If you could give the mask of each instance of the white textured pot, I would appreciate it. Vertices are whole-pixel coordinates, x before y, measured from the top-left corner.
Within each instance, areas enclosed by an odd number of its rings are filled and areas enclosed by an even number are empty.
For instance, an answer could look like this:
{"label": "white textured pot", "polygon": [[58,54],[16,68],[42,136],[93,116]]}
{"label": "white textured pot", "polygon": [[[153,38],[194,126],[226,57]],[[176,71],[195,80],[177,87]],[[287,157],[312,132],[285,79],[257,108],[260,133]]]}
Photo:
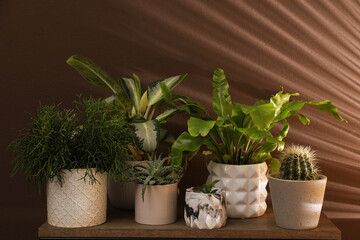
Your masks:
{"label": "white textured pot", "polygon": [[[70,171],[65,169],[63,176],[64,181],[62,187],[55,180],[52,182],[48,182],[47,187],[47,206],[48,222],[51,226],[72,228],[79,227],[88,227],[98,225],[104,223],[106,220],[107,198],[107,173],[102,174],[98,173],[95,176],[98,182],[91,184],[89,182],[82,179],[85,175],[86,169],[73,169]],[[95,169],[91,170],[95,173]]]}
{"label": "white textured pot", "polygon": [[177,218],[177,183],[172,184],[164,185],[147,185],[144,197],[144,202],[142,199],[142,184],[136,184],[135,195],[135,221],[142,224],[153,225],[161,225],[168,224],[176,222]]}
{"label": "white textured pot", "polygon": [[235,165],[221,164],[213,162],[210,162],[208,166],[210,181],[220,180],[215,186],[218,188],[225,190],[226,194],[228,218],[244,218],[257,217],[263,215],[268,207],[265,201],[267,195],[266,187],[268,180],[266,175],[268,167],[265,162],[257,164],[243,165]]}
{"label": "white textured pot", "polygon": [[206,229],[220,228],[225,226],[227,218],[226,203],[226,196],[225,191],[218,189],[215,193],[209,194],[203,193],[198,191],[197,188],[187,188],[186,191],[185,197],[184,218],[187,226],[189,226],[193,228]]}
{"label": "white textured pot", "polygon": [[288,180],[280,179],[278,173],[274,174],[271,174],[269,178],[270,190],[275,219],[276,224],[280,227],[288,229],[308,229],[317,228],[321,212],[327,180],[327,177],[323,175],[318,175],[316,180],[303,181],[299,180]]}
{"label": "white textured pot", "polygon": [[[134,196],[135,192],[136,183],[132,182],[115,182],[113,178],[108,178],[108,195],[110,203],[115,207],[121,209],[130,210],[134,210],[135,204]],[[143,161],[128,161],[126,162],[132,166],[133,166],[142,162]]]}

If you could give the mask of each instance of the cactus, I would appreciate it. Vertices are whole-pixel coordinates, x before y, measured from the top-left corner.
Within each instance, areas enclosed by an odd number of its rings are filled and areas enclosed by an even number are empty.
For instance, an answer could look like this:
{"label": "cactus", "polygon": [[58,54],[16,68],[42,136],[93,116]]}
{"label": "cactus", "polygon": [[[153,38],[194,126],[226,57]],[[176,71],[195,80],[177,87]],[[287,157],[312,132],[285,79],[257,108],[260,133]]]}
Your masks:
{"label": "cactus", "polygon": [[315,155],[309,146],[294,146],[286,148],[282,154],[281,157],[280,178],[288,180],[312,180],[316,179],[316,176],[318,172],[315,162]]}
{"label": "cactus", "polygon": [[157,159],[156,154],[153,160],[149,154],[148,157],[149,161],[145,161],[132,167],[133,169],[131,180],[137,183],[142,184],[142,199],[144,202],[144,196],[147,185],[163,185],[175,183],[181,179],[182,175],[183,167],[176,165],[164,165],[166,161],[171,159],[170,157],[162,158],[161,154]]}

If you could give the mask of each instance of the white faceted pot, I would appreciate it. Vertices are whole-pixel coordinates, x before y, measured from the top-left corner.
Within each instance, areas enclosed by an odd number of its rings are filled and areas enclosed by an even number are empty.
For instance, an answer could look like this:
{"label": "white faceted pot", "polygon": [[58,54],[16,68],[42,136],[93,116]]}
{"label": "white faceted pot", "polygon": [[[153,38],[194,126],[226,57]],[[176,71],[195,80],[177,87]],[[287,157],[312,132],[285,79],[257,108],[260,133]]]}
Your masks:
{"label": "white faceted pot", "polygon": [[[67,170],[63,171],[63,177],[64,181],[61,188],[55,178],[53,182],[48,182],[47,187],[47,206],[48,222],[51,226],[73,228],[78,227],[88,227],[98,225],[104,223],[106,220],[107,198],[107,173],[102,174],[98,173],[95,176],[98,182],[91,184],[89,182],[82,179],[85,175],[86,169],[72,169],[71,171]],[[95,173],[95,169],[91,170]]]}
{"label": "white faceted pot", "polygon": [[[115,182],[113,178],[108,178],[108,194],[109,200],[112,205],[113,206],[120,209],[130,210],[134,210],[135,204],[135,199],[134,197],[135,193],[136,183],[132,182]],[[132,166],[133,166],[142,162],[143,161],[128,161],[126,162]]]}
{"label": "white faceted pot", "polygon": [[198,188],[187,188],[186,191],[185,197],[184,218],[187,226],[194,228],[205,229],[221,228],[221,227],[225,226],[227,218],[226,203],[226,195],[224,191],[217,189],[215,193],[209,194],[204,193],[200,192]]}
{"label": "white faceted pot", "polygon": [[144,202],[142,199],[142,184],[137,184],[135,190],[135,221],[142,224],[153,225],[163,225],[172,223],[176,222],[177,218],[177,183],[172,184],[164,185],[147,185],[144,197]]}
{"label": "white faceted pot", "polygon": [[263,215],[267,209],[267,205],[265,201],[267,196],[266,186],[268,181],[266,174],[268,168],[265,162],[257,164],[243,165],[233,165],[210,162],[208,166],[210,181],[220,180],[215,186],[218,188],[222,189],[226,192],[227,210],[228,217],[233,218],[246,218],[257,217]]}
{"label": "white faceted pot", "polygon": [[318,175],[316,180],[303,181],[299,180],[285,180],[279,178],[279,173],[276,173],[269,176],[270,191],[276,224],[280,227],[288,229],[312,229],[317,227],[320,216],[326,187],[327,177],[323,175]]}

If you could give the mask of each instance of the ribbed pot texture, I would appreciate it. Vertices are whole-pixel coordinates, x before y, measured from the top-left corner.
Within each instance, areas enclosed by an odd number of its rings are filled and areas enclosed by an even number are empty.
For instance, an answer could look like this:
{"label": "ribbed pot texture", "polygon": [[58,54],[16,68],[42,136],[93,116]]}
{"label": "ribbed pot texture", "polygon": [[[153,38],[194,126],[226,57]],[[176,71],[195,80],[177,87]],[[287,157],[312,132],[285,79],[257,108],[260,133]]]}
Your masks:
{"label": "ribbed pot texture", "polygon": [[308,229],[317,228],[321,212],[326,187],[327,177],[323,175],[318,175],[316,180],[284,180],[279,178],[279,174],[277,173],[269,175],[270,192],[276,224],[280,227],[288,229]]}
{"label": "ribbed pot texture", "polygon": [[228,218],[248,218],[261,216],[265,213],[267,206],[265,200],[267,196],[266,186],[268,181],[266,174],[268,168],[265,162],[257,164],[245,165],[235,165],[221,164],[213,162],[210,162],[208,166],[210,181],[221,180],[214,186],[216,187],[225,190],[226,194]]}
{"label": "ribbed pot texture", "polygon": [[[83,180],[86,169],[73,169],[72,171],[64,170],[64,182],[62,187],[55,181],[47,183],[47,205],[48,223],[53,226],[70,228],[95,226],[103,223],[106,221],[107,199],[107,174],[103,174],[97,173],[95,176],[98,182],[93,184]],[[92,172],[96,172],[94,168]]]}
{"label": "ribbed pot texture", "polygon": [[153,225],[161,225],[168,224],[176,222],[177,218],[177,183],[172,184],[164,185],[147,185],[143,202],[142,197],[142,184],[137,184],[135,191],[135,221],[142,224]]}

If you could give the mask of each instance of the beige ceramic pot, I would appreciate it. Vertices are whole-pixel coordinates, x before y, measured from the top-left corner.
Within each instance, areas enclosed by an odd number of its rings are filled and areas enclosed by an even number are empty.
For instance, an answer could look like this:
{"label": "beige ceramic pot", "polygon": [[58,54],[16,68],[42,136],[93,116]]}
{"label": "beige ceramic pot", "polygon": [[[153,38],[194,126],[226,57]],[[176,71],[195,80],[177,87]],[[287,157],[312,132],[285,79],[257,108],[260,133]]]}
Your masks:
{"label": "beige ceramic pot", "polygon": [[153,225],[161,225],[168,224],[176,222],[177,218],[177,183],[172,184],[164,185],[147,185],[144,197],[144,202],[142,199],[142,184],[136,184],[135,195],[135,221],[142,224]]}
{"label": "beige ceramic pot", "polygon": [[327,177],[323,175],[318,175],[317,180],[304,181],[298,180],[284,180],[279,178],[279,173],[271,174],[269,178],[270,190],[275,219],[276,224],[280,227],[288,229],[309,229],[316,228],[318,224],[321,212],[327,180]]}
{"label": "beige ceramic pot", "polygon": [[[113,206],[120,209],[130,210],[134,210],[135,202],[134,198],[136,183],[132,182],[115,182],[113,178],[108,178],[108,194],[109,200],[112,206]],[[128,161],[126,162],[132,166],[133,166],[142,162],[143,161]]]}
{"label": "beige ceramic pot", "polygon": [[266,186],[268,181],[266,174],[268,168],[265,162],[257,164],[243,165],[235,165],[221,164],[213,162],[210,162],[208,166],[210,181],[220,180],[215,186],[218,188],[225,190],[226,194],[228,218],[246,218],[257,217],[263,215],[267,208],[266,200],[267,194]]}
{"label": "beige ceramic pot", "polygon": [[[103,174],[97,173],[95,176],[98,182],[93,184],[83,180],[86,169],[73,169],[72,171],[64,170],[64,175],[63,173],[64,181],[62,187],[55,181],[47,183],[47,206],[48,222],[51,226],[73,228],[78,227],[88,227],[98,225],[104,223],[106,220],[107,198],[107,174]],[[94,173],[96,169],[92,169]]]}

